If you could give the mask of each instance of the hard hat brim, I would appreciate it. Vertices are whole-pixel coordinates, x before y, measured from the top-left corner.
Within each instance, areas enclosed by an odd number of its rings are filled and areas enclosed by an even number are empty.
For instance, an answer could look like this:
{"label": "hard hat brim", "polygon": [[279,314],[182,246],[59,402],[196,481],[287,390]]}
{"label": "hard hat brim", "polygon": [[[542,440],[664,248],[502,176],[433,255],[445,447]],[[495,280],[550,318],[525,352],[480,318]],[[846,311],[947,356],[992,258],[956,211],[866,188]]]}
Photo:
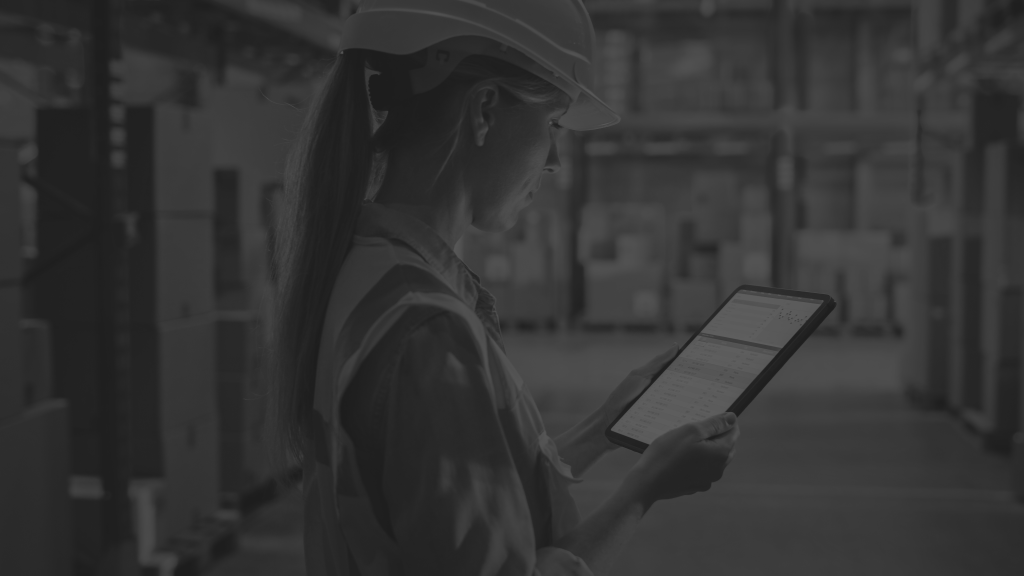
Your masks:
{"label": "hard hat brim", "polygon": [[[582,82],[576,78],[575,70],[562,70],[526,46],[512,38],[499,32],[476,23],[452,18],[441,14],[413,13],[407,10],[394,10],[385,15],[381,12],[354,14],[345,24],[340,47],[341,51],[351,48],[369,49],[392,54],[410,54],[443,41],[462,36],[478,36],[504,43],[517,49],[546,71],[542,78],[554,73],[558,79],[553,82],[556,86],[561,82],[567,82],[580,91],[566,113],[560,120],[562,127],[577,131],[589,131],[613,125],[620,121],[620,117]],[[378,32],[389,26],[403,28],[409,33],[383,35]],[[397,26],[403,20],[407,20],[407,26]]]}
{"label": "hard hat brim", "polygon": [[599,98],[584,86],[580,86],[581,92],[578,98],[569,108],[566,114],[559,120],[559,124],[565,128],[577,131],[585,131],[594,130],[611,126],[621,122],[621,117]]}

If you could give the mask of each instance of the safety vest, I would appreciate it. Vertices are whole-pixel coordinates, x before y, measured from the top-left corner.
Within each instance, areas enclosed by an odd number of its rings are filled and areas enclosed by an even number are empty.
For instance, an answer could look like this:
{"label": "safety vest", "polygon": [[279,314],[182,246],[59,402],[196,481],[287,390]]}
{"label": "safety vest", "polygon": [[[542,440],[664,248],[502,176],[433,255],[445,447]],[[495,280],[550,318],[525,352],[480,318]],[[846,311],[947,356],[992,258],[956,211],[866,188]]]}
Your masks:
{"label": "safety vest", "polygon": [[553,440],[546,434],[538,408],[503,350],[491,295],[479,285],[479,281],[429,227],[412,217],[370,202],[363,206],[353,244],[335,282],[322,330],[316,377],[314,407],[318,429],[304,461],[305,539],[307,573],[313,576],[391,576],[404,573],[396,544],[375,517],[357,463],[355,448],[338,418],[341,399],[364,359],[396,322],[413,307],[429,307],[449,312],[464,321],[467,330],[472,332],[487,378],[478,384],[487,388],[501,419],[505,436],[518,435],[514,449],[523,451],[515,460],[530,469],[517,470],[524,483],[535,524],[540,524],[536,548],[547,546],[579,522],[579,514],[567,486],[577,481],[559,457]]}

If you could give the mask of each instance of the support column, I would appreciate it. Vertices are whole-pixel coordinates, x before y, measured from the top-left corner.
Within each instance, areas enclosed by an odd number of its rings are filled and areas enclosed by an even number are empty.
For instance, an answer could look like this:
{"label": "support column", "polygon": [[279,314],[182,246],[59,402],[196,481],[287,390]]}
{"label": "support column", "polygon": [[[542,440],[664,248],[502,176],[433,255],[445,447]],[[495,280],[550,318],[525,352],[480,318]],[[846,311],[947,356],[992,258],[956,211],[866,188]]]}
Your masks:
{"label": "support column", "polygon": [[121,576],[138,574],[138,567],[133,534],[128,487],[131,476],[130,322],[128,303],[128,266],[127,241],[132,224],[124,211],[126,203],[124,132],[124,107],[111,97],[111,84],[117,80],[111,74],[111,64],[119,55],[119,30],[120,0],[93,0],[90,46],[91,60],[92,159],[95,183],[94,217],[97,275],[98,410],[100,470],[103,490],[102,529],[102,549],[97,572],[104,576]]}
{"label": "support column", "polygon": [[797,225],[798,179],[797,153],[794,131],[787,116],[797,110],[799,101],[798,58],[796,43],[797,26],[794,0],[774,0],[774,12],[776,20],[775,54],[776,72],[775,77],[776,111],[782,118],[782,126],[774,138],[772,161],[769,171],[773,193],[772,207],[774,222],[772,265],[772,281],[775,286],[790,288],[796,287],[796,256],[795,237]]}

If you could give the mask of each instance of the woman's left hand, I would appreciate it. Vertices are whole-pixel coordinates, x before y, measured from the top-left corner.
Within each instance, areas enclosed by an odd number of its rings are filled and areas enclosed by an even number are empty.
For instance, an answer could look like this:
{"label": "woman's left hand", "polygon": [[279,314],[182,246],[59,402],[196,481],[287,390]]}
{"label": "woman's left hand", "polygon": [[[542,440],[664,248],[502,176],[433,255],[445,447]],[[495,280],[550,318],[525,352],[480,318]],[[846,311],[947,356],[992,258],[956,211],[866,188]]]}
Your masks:
{"label": "woman's left hand", "polygon": [[[604,422],[602,433],[621,413],[626,406],[631,402],[647,387],[654,375],[659,373],[663,368],[673,360],[679,351],[679,346],[674,346],[655,357],[642,367],[633,370],[613,391],[604,402],[600,410],[603,416]],[[610,449],[618,446],[608,442]]]}

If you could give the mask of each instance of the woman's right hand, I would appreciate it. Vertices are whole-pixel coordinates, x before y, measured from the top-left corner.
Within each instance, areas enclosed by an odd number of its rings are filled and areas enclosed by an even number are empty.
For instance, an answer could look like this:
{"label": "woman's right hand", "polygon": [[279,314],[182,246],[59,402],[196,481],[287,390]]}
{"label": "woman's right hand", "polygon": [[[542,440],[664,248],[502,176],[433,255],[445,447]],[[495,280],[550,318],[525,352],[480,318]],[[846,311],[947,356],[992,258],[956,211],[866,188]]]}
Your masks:
{"label": "woman's right hand", "polygon": [[732,460],[739,435],[739,428],[734,414],[726,413],[695,423],[687,424],[667,432],[653,441],[627,476],[626,484],[643,503],[646,509],[656,501],[707,491],[713,483],[721,478],[725,468]]}

